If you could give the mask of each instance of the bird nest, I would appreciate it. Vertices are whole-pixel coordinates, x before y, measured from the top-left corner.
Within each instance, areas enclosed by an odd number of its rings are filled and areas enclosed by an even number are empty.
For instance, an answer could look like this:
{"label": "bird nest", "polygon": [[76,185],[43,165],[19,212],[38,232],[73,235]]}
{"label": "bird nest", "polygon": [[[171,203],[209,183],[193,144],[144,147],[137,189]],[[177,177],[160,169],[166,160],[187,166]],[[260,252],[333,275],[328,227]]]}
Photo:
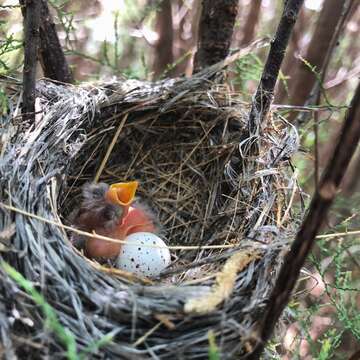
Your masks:
{"label": "bird nest", "polygon": [[[36,124],[24,123],[18,115],[20,86],[8,86],[10,112],[2,118],[0,219],[2,243],[1,257],[30,280],[54,310],[60,323],[75,340],[78,352],[86,351],[95,358],[152,359],[208,359],[210,329],[223,359],[240,358],[251,351],[251,337],[258,321],[262,316],[285,250],[295,231],[297,217],[289,209],[297,191],[296,177],[289,166],[289,157],[296,148],[297,133],[276,111],[270,114],[257,137],[249,137],[247,120],[250,106],[226,88],[210,81],[215,75],[202,73],[190,79],[167,80],[156,83],[131,81],[79,86],[65,85],[43,80],[37,83]],[[101,181],[109,183],[135,179],[139,181],[139,198],[156,212],[161,228],[161,236],[170,248],[173,263],[156,278],[148,279],[88,259],[69,242],[73,230],[68,220],[72,210],[79,205],[82,184],[94,181],[97,174]],[[0,317],[3,350],[8,357],[15,355],[37,358],[49,356],[53,359],[65,357],[66,341],[49,324],[48,316],[18,282],[11,280],[1,267],[1,304]],[[251,153],[254,140],[258,145],[256,152]]]}

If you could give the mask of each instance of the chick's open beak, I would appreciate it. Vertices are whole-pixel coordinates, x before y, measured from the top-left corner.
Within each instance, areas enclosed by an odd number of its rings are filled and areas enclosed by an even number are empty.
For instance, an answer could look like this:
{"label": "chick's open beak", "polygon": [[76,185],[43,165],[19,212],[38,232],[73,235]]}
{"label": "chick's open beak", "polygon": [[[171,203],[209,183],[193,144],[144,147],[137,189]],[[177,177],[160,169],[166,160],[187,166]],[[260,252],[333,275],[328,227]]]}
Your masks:
{"label": "chick's open beak", "polygon": [[106,199],[110,202],[114,204],[117,204],[125,206],[129,205],[133,202],[138,185],[138,181],[132,181],[130,182],[118,183],[112,184],[106,194]]}

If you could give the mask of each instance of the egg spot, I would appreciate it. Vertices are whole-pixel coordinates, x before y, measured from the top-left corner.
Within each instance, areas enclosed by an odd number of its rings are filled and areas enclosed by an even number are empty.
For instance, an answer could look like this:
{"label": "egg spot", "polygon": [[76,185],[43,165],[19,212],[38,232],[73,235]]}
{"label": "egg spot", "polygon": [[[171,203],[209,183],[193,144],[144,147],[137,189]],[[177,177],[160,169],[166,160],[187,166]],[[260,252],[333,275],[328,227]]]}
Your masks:
{"label": "egg spot", "polygon": [[133,258],[131,258],[131,261],[134,262],[136,260]]}

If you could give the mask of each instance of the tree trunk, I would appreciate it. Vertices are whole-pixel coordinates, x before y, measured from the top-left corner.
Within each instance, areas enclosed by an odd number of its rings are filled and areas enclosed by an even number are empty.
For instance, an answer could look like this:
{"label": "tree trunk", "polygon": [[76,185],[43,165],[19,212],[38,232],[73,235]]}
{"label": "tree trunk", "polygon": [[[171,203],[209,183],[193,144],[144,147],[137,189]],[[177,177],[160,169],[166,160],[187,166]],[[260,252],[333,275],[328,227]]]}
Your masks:
{"label": "tree trunk", "polygon": [[[315,66],[318,72],[322,67],[338,23],[342,15],[342,11],[344,4],[344,0],[325,0],[324,4],[318,19],[317,24],[306,54],[305,59],[312,67]],[[296,70],[293,79],[289,82],[293,85],[290,88],[290,104],[300,106],[305,104],[316,82],[316,77],[304,62],[299,60],[296,65]]]}
{"label": "tree trunk", "polygon": [[203,0],[199,28],[198,49],[195,55],[194,62],[194,72],[197,72],[206,67],[225,59],[228,54],[232,38],[235,21],[238,11],[238,0]]}
{"label": "tree trunk", "polygon": [[262,0],[252,0],[250,7],[249,13],[248,13],[244,28],[243,29],[243,37],[242,37],[240,45],[244,47],[250,44],[254,38],[256,26],[257,26],[259,19]]}
{"label": "tree trunk", "polygon": [[171,0],[164,0],[160,2],[160,9],[157,13],[156,20],[156,29],[158,33],[159,38],[155,45],[155,56],[153,66],[154,77],[156,78],[162,75],[169,65],[173,64],[174,59],[173,56],[173,30],[172,11]]}

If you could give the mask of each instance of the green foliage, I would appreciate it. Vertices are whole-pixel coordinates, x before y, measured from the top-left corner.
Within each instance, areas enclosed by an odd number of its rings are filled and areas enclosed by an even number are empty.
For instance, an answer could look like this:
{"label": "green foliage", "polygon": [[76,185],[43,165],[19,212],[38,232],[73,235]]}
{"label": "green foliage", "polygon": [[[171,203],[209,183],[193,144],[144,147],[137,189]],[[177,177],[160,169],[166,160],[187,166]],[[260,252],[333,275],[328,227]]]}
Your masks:
{"label": "green foliage", "polygon": [[246,94],[248,93],[246,86],[248,81],[254,81],[258,82],[260,80],[263,68],[263,63],[261,59],[256,55],[251,53],[237,60],[234,65],[234,75],[235,73],[234,83],[240,90]]}
{"label": "green foliage", "polygon": [[45,326],[52,330],[66,349],[67,359],[70,360],[80,360],[87,359],[89,354],[97,350],[101,347],[111,342],[115,333],[110,333],[104,336],[99,340],[88,346],[85,350],[80,353],[77,353],[75,335],[61,324],[55,311],[46,301],[42,294],[41,294],[36,290],[31,282],[26,279],[17,271],[6,262],[2,262],[2,266],[6,273],[30,295],[32,299],[41,309],[45,318]]}
{"label": "green foliage", "polygon": [[72,44],[71,37],[76,38],[76,28],[74,23],[75,21],[75,16],[73,12],[68,10],[70,4],[70,0],[49,0],[49,2],[56,12],[58,21],[60,22],[61,26],[65,33],[65,43],[67,47],[71,48]]}
{"label": "green foliage", "polygon": [[331,102],[329,98],[327,97],[326,92],[324,88],[324,84],[322,82],[321,78],[321,74],[318,69],[310,63],[304,58],[300,56],[299,57],[299,58],[308,69],[313,73],[317,80],[317,84],[320,88],[320,91],[322,95],[327,106],[331,107],[335,107],[336,105],[331,104]]}
{"label": "green foliage", "polygon": [[322,340],[319,342],[321,345],[320,351],[316,359],[320,360],[324,360],[331,359],[335,354],[335,350],[337,349],[341,342],[341,338],[343,334],[343,332],[339,331],[338,333],[336,329],[329,329],[324,335]]}
{"label": "green foliage", "polygon": [[280,69],[279,74],[278,81],[283,83],[283,85],[285,89],[286,95],[289,96],[289,87],[288,80],[291,78],[288,76],[286,76]]}
{"label": "green foliage", "polygon": [[220,360],[220,357],[218,348],[216,344],[215,335],[213,331],[211,329],[208,333],[209,346],[208,355],[209,360]]}
{"label": "green foliage", "polygon": [[311,262],[319,273],[325,285],[325,292],[329,300],[329,304],[333,306],[336,310],[334,313],[334,321],[337,325],[327,332],[322,338],[322,347],[320,353],[322,357],[318,357],[320,359],[329,359],[332,357],[323,357],[326,354],[332,354],[334,349],[341,343],[342,336],[345,330],[352,334],[354,338],[360,341],[360,314],[357,307],[356,300],[356,294],[360,294],[360,284],[359,279],[354,276],[355,270],[358,265],[356,258],[351,252],[358,251],[359,241],[354,237],[348,236],[344,238],[328,239],[322,239],[318,241],[318,249],[319,254],[311,256]]}
{"label": "green foliage", "polygon": [[18,59],[16,59],[19,52],[22,48],[22,41],[16,38],[14,34],[8,32],[8,24],[4,21],[0,21],[0,35],[4,38],[0,42],[0,75],[8,75],[12,73],[16,68],[18,68],[21,64]]}
{"label": "green foliage", "polygon": [[8,109],[8,99],[4,90],[5,89],[0,88],[0,116],[1,116],[7,113]]}
{"label": "green foliage", "polygon": [[44,298],[34,287],[31,282],[24,278],[23,276],[7,263],[3,262],[2,266],[9,276],[23,288],[31,297],[36,304],[41,307],[43,313],[45,318],[45,325],[52,330],[63,344],[67,350],[67,358],[70,360],[74,360],[78,359],[76,348],[76,344],[74,336],[70,331],[62,326],[58,319],[56,314],[50,305],[46,302]]}
{"label": "green foliage", "polygon": [[166,69],[160,77],[160,78],[164,78],[167,76],[169,76],[169,74],[172,70],[176,68],[176,66],[180,64],[184,61],[188,59],[192,56],[192,52],[190,51],[188,51],[181,56],[175,61],[171,64],[168,64]]}

